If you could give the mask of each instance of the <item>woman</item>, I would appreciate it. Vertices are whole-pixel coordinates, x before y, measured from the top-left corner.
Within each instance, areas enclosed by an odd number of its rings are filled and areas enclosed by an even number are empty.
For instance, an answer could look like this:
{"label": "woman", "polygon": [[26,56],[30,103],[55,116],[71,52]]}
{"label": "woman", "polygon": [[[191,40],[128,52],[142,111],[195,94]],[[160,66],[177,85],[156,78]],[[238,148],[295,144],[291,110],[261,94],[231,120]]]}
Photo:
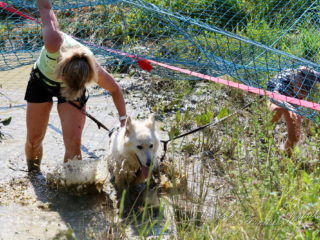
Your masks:
{"label": "woman", "polygon": [[[320,74],[313,69],[303,66],[296,69],[291,69],[285,70],[280,73],[270,80],[267,85],[267,90],[275,92],[283,95],[300,99],[303,99],[308,96],[309,92],[317,81],[320,81]],[[269,104],[269,108],[274,114],[272,118],[272,123],[275,123],[281,119],[283,116],[287,126],[288,135],[287,139],[285,143],[285,150],[289,158],[292,154],[292,150],[300,138],[301,132],[301,127],[302,117],[294,112],[295,110],[295,106],[285,102],[280,103],[272,99]],[[282,106],[278,105],[282,103]],[[287,108],[281,107],[283,106]]]}
{"label": "woman", "polygon": [[53,104],[52,99],[53,96],[58,98],[58,104],[57,108],[61,123],[65,149],[64,162],[76,158],[81,160],[81,137],[85,121],[85,115],[67,101],[72,101],[79,106],[84,107],[85,101],[85,88],[89,83],[96,82],[103,88],[109,91],[112,97],[119,114],[120,125],[123,126],[126,118],[126,111],[124,99],[120,88],[111,75],[104,70],[96,61],[90,50],[69,36],[59,31],[59,27],[57,19],[53,11],[50,0],[37,0],[39,10],[42,23],[44,46],[33,68],[26,92],[25,99],[27,102],[27,111],[26,115],[27,129],[27,137],[25,147],[26,158],[29,171],[40,171],[40,165],[43,153],[42,142],[44,138],[48,124],[50,112]]}

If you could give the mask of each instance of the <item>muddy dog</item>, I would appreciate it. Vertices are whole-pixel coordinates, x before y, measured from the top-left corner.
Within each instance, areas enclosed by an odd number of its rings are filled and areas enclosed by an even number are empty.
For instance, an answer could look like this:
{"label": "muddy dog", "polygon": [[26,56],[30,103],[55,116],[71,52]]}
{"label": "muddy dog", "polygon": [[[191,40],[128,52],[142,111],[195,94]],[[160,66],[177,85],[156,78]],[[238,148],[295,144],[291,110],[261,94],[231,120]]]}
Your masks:
{"label": "muddy dog", "polygon": [[125,126],[119,129],[111,135],[109,154],[108,154],[107,159],[111,175],[114,179],[114,183],[117,191],[121,192],[125,189],[128,189],[141,183],[144,183],[148,176],[152,171],[158,167],[158,150],[160,143],[159,137],[156,131],[154,116],[152,114],[147,120],[141,121],[133,120],[129,117],[127,118]]}

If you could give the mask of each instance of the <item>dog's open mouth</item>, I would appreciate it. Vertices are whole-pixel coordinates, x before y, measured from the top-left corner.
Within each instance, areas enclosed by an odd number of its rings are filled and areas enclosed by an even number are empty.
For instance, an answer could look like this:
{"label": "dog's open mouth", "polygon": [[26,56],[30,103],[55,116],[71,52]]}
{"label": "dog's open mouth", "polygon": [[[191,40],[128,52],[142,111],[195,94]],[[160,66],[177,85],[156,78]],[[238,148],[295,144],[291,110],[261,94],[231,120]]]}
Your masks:
{"label": "dog's open mouth", "polygon": [[149,167],[143,166],[141,163],[141,167],[142,175],[145,179],[146,178],[148,177],[149,169]]}
{"label": "dog's open mouth", "polygon": [[140,170],[143,177],[145,180],[148,176],[149,172],[149,167],[143,165],[140,160],[138,156],[136,154],[136,157],[140,165]]}

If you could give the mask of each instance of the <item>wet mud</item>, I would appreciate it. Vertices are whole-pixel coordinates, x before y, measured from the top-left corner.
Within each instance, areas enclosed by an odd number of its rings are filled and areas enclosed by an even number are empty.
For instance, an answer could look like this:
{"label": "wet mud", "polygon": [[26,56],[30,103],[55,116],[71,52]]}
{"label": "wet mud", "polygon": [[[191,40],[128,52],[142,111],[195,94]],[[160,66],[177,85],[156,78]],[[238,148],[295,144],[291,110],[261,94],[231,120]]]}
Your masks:
{"label": "wet mud", "polygon": [[[24,91],[31,66],[5,72],[0,79],[1,100],[0,111],[1,118],[12,117],[12,123],[1,130],[5,137],[0,143],[0,161],[2,166],[0,170],[0,240],[18,239],[116,239],[123,238],[123,230],[118,230],[119,214],[115,199],[110,197],[114,193],[110,192],[112,187],[110,181],[106,180],[107,190],[86,192],[86,194],[76,194],[72,191],[67,191],[52,187],[48,182],[47,176],[63,163],[64,146],[55,102],[51,113],[48,128],[44,142],[44,155],[41,165],[41,172],[36,174],[28,174],[24,154],[24,145],[26,133],[25,120],[26,105],[23,99]],[[108,149],[108,133],[98,128],[96,124],[87,119],[83,135],[83,141],[82,145],[83,159],[103,159]],[[87,111],[112,129],[118,125],[116,110],[109,94],[98,89],[92,88],[87,107]],[[137,84],[137,79],[133,79],[124,75],[117,78],[125,93],[129,116],[142,118],[147,117],[151,110],[146,104],[147,100],[142,96],[141,85]],[[126,231],[126,236],[136,237],[136,233],[132,230],[130,234]],[[7,78],[12,78],[13,85],[7,84]],[[126,205],[131,205],[134,201],[128,198]],[[136,193],[140,193],[139,189]]]}

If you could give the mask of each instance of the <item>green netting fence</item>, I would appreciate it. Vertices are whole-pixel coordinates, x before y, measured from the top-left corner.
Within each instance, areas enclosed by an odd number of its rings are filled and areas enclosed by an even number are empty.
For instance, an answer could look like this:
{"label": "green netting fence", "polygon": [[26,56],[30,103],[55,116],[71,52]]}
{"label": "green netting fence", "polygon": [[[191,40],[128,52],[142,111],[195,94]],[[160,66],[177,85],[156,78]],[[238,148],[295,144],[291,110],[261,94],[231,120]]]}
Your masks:
{"label": "green netting fence", "polygon": [[[214,77],[227,77],[235,82],[240,82],[250,87],[266,90],[268,80],[285,69],[303,66],[311,67],[316,70],[320,70],[319,59],[319,1],[301,0],[290,1],[280,0],[265,1],[255,0],[242,1],[230,0],[212,0],[166,1],[154,0],[142,1],[138,0],[98,1],[62,1],[53,1],[53,5],[59,20],[61,30],[71,35],[90,47],[98,58],[100,63],[110,69],[125,69],[129,67],[137,67],[137,62],[142,59],[146,59],[178,68]],[[0,71],[17,68],[34,62],[42,45],[40,24],[38,23],[39,13],[33,1],[12,1],[0,2],[0,54]],[[200,80],[199,75],[190,75],[153,64],[153,68],[150,73],[169,79],[192,80]],[[314,121],[318,121],[319,113],[313,109],[300,106],[293,110]],[[319,103],[319,92],[315,83],[306,99],[314,104],[316,110]]]}

